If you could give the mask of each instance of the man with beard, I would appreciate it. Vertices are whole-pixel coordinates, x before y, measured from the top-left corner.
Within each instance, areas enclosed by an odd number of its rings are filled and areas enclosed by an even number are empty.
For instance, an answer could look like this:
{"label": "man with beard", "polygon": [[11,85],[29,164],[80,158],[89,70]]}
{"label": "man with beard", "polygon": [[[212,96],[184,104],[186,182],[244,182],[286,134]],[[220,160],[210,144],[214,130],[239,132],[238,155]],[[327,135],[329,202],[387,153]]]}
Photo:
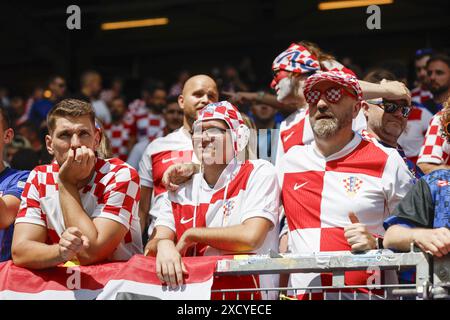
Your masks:
{"label": "man with beard", "polygon": [[[141,180],[141,199],[139,208],[139,212],[143,233],[146,229],[146,224],[150,217],[149,212],[151,208],[158,207],[158,200],[166,191],[161,182],[165,170],[171,165],[181,163],[190,163],[193,161],[192,130],[192,126],[197,117],[198,112],[209,103],[217,102],[219,96],[217,86],[214,80],[210,77],[206,75],[197,75],[188,79],[185,83],[181,94],[178,98],[178,103],[184,114],[183,119],[182,126],[166,136],[155,140],[148,145],[139,164],[139,173]],[[148,235],[151,236],[154,227],[148,227]],[[156,209],[151,212],[159,212]]]}
{"label": "man with beard", "polygon": [[445,127],[445,125],[450,119],[450,98],[448,98],[447,102],[444,103],[444,108],[432,118],[430,125],[426,134],[424,142],[417,162],[422,171],[427,174],[433,171],[441,169],[450,169],[449,159],[450,157],[450,145],[449,138],[445,139],[446,132],[449,128]]}
{"label": "man with beard", "polygon": [[430,99],[423,104],[432,114],[435,114],[441,110],[443,106],[442,104],[449,98],[450,94],[450,58],[448,55],[440,54],[436,54],[429,59],[427,63],[427,72],[429,80],[429,88],[433,95],[433,99]]}
{"label": "man with beard", "polygon": [[[314,141],[309,145],[292,147],[277,164],[282,200],[289,227],[291,251],[297,254],[311,253],[327,251],[362,251],[376,248],[381,243],[377,239],[384,233],[383,221],[392,211],[396,205],[411,187],[412,176],[397,151],[363,139],[352,130],[352,120],[359,114],[362,97],[362,91],[357,79],[353,76],[342,72],[317,72],[305,81],[304,95],[310,111],[309,121],[314,135]],[[309,274],[291,274],[291,287],[331,286],[331,274]],[[345,285],[367,285],[369,277],[380,276],[379,274],[358,271],[345,273]],[[356,289],[355,294],[358,299],[367,299],[367,289]],[[353,290],[345,289],[341,291],[343,299],[354,299]],[[395,273],[385,273],[385,280],[389,283],[396,282]],[[312,299],[323,299],[323,292],[319,290],[312,290]],[[336,299],[339,293],[327,292],[327,298]],[[305,291],[300,291],[298,297],[302,299],[309,299]],[[374,295],[381,294],[375,290]]]}
{"label": "man with beard", "polygon": [[136,125],[137,141],[140,142],[146,140],[150,142],[159,137],[163,136],[163,131],[166,125],[162,113],[167,103],[167,92],[162,88],[156,87],[149,90],[149,94],[146,96],[145,105],[139,105],[132,110],[130,105],[130,111],[127,117],[127,121]]}
{"label": "man with beard", "polygon": [[128,110],[123,97],[116,97],[111,100],[110,107],[112,122],[104,125],[105,134],[109,139],[111,147],[112,156],[119,158],[123,161],[126,161],[130,151],[136,142],[136,134],[134,126],[125,121],[125,115]]}

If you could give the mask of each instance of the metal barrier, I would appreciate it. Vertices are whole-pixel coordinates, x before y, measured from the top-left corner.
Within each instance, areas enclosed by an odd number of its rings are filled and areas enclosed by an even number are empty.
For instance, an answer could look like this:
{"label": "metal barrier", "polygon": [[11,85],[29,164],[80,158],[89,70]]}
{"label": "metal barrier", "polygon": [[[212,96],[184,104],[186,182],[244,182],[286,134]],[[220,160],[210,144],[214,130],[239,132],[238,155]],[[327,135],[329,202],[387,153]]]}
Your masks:
{"label": "metal barrier", "polygon": [[[266,297],[275,292],[283,299],[293,299],[285,292],[294,292],[294,296],[299,290],[304,290],[311,300],[315,291],[319,290],[323,292],[323,299],[403,299],[410,297],[417,299],[449,299],[450,285],[450,254],[443,258],[431,258],[427,253],[411,251],[403,253],[396,253],[386,250],[373,250],[358,254],[354,254],[348,251],[330,252],[322,252],[311,254],[302,254],[298,255],[288,254],[280,255],[272,252],[267,255],[258,255],[238,256],[233,259],[219,261],[214,275],[223,276],[304,273],[332,273],[332,285],[302,288],[286,287],[229,289],[211,290],[216,294],[222,294],[225,299],[227,293],[235,292],[237,300],[242,293],[247,293],[246,299],[253,299],[255,292],[265,293]],[[415,284],[382,284],[359,286],[346,286],[344,280],[344,272],[349,271],[375,269],[382,270],[393,270],[397,271],[414,268],[416,273]],[[356,290],[363,288],[367,289],[367,295],[361,297]],[[373,294],[375,289],[383,289],[384,294]],[[353,294],[343,293],[353,290]]]}

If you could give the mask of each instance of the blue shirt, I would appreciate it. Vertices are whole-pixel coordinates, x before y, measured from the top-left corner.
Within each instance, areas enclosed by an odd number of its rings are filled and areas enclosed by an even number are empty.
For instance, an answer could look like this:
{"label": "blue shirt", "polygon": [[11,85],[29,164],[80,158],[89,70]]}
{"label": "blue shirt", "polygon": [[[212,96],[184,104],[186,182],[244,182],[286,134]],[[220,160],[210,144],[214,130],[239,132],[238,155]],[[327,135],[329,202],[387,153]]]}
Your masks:
{"label": "blue shirt", "polygon": [[[9,168],[5,168],[0,174],[0,197],[11,195],[17,197],[20,201],[22,192],[30,172],[28,171],[22,171]],[[8,260],[11,258],[11,249],[12,239],[14,224],[12,224],[5,229],[0,229],[0,262]]]}

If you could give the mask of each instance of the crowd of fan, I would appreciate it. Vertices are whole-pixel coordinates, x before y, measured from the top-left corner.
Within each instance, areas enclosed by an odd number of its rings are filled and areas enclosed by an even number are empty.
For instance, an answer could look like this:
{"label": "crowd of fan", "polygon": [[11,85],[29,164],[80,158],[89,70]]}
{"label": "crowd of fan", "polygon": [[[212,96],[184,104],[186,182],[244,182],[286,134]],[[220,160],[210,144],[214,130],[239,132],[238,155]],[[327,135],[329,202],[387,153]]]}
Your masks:
{"label": "crowd of fan", "polygon": [[[414,60],[416,80],[408,91],[404,74],[396,65],[385,63],[364,72],[348,63],[344,66],[311,42],[294,43],[273,60],[274,78],[269,88],[254,92],[256,76],[249,72],[243,78],[235,68],[227,66],[220,77],[181,73],[176,83],[169,87],[156,80],[144,87],[139,98],[129,100],[119,77],[113,80],[109,89],[102,90],[102,76],[94,70],[81,74],[79,93],[68,93],[66,79],[59,75],[51,76],[45,89],[37,88],[30,97],[8,97],[6,89],[0,90],[4,161],[2,165],[0,214],[10,217],[0,219],[1,258],[29,268],[44,268],[75,259],[83,265],[108,260],[125,260],[135,253],[157,256],[157,274],[162,281],[173,286],[182,284],[186,271],[180,257],[188,255],[219,255],[244,252],[265,253],[269,250],[296,253],[349,250],[358,251],[387,247],[406,251],[412,241],[423,250],[442,257],[450,251],[449,213],[450,95],[450,57],[429,49],[417,50]],[[332,281],[324,275],[291,275],[290,284],[295,287],[324,286]],[[216,279],[215,286],[222,288],[227,285],[249,286],[255,279],[243,277],[238,280]],[[346,284],[362,284],[371,275],[355,272],[346,277]],[[278,278],[261,276],[261,286],[279,286]],[[433,229],[435,233],[408,233],[412,230]],[[435,180],[447,192],[435,188]],[[218,140],[227,148],[217,147]],[[323,298],[318,290],[316,298]]]}

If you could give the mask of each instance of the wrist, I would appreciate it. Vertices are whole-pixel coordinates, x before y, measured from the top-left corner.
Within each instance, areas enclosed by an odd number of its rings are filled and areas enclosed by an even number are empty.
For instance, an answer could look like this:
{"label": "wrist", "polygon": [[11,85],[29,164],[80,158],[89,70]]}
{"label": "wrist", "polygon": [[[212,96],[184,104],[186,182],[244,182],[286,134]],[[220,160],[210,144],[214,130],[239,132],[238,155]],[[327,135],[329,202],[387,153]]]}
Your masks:
{"label": "wrist", "polygon": [[254,99],[254,101],[260,103],[262,102],[265,95],[265,92],[264,91],[260,91],[256,93]]}

